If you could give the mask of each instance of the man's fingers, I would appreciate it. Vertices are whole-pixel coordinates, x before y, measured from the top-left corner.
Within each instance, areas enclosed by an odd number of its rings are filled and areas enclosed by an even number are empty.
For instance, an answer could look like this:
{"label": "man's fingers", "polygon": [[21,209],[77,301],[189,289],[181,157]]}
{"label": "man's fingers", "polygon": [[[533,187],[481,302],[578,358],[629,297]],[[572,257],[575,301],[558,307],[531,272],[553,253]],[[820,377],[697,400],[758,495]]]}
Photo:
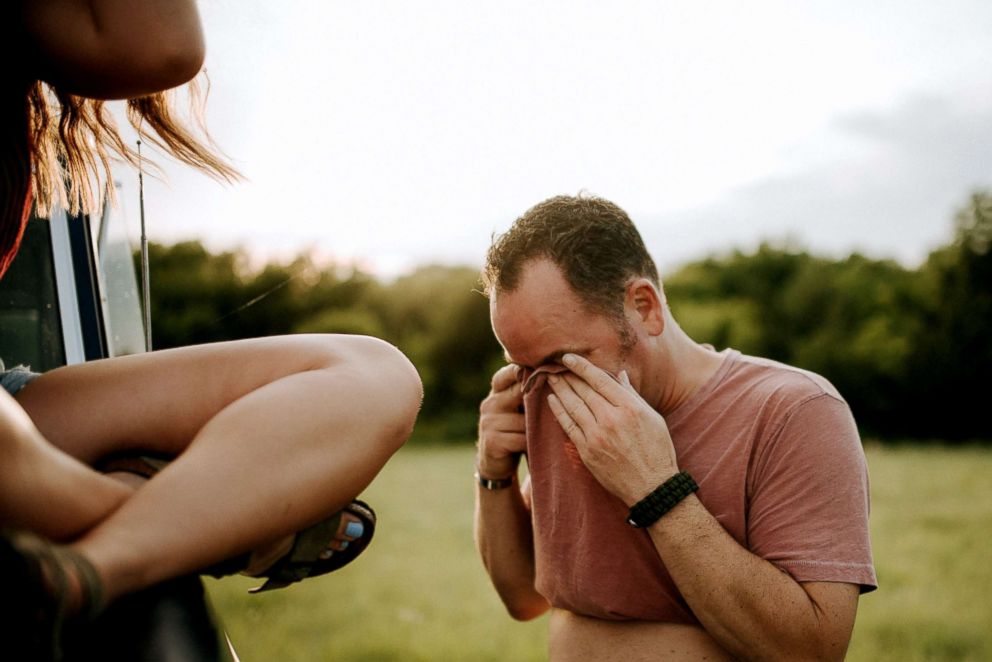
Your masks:
{"label": "man's fingers", "polygon": [[483,423],[487,429],[495,433],[501,433],[505,432],[522,434],[525,430],[525,415],[514,412],[500,412],[490,414],[485,417]]}
{"label": "man's fingers", "polygon": [[493,393],[503,391],[512,386],[517,385],[517,373],[519,369],[516,365],[511,364],[502,367],[494,374],[491,383]]}
{"label": "man's fingers", "polygon": [[606,412],[603,410],[614,405],[591,386],[582,378],[572,373],[565,373],[560,375],[589,408],[596,420],[600,420],[601,415]]}
{"label": "man's fingers", "polygon": [[569,416],[578,426],[584,430],[590,429],[596,425],[596,418],[589,406],[575,391],[563,375],[551,375],[548,382],[560,403]]}
{"label": "man's fingers", "polygon": [[484,403],[484,409],[497,412],[510,412],[519,413],[521,407],[523,403],[523,396],[522,392],[519,388],[511,387],[500,391],[495,391],[488,396]]}
{"label": "man's fingers", "polygon": [[563,405],[560,399],[553,393],[548,395],[548,403],[551,410],[559,424],[570,440],[579,448],[585,439],[581,429]]}
{"label": "man's fingers", "polygon": [[510,364],[501,368],[494,374],[491,382],[493,390],[483,403],[482,407],[483,411],[508,411],[517,412],[522,411],[523,399],[523,393],[517,380],[518,366]]}
{"label": "man's fingers", "polygon": [[524,433],[520,432],[497,432],[492,435],[492,443],[499,448],[507,453],[518,453],[526,451],[526,437]]}
{"label": "man's fingers", "polygon": [[562,357],[562,362],[572,372],[580,377],[612,405],[620,405],[626,395],[623,387],[608,373],[577,354],[568,353]]}

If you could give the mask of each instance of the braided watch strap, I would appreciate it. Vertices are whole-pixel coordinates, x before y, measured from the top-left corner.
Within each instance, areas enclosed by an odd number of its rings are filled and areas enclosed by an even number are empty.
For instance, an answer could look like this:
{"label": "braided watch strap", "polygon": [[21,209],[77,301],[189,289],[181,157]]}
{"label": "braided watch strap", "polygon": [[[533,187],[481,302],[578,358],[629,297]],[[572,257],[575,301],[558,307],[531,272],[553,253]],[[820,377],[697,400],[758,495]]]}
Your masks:
{"label": "braided watch strap", "polygon": [[698,485],[687,471],[682,471],[670,478],[630,508],[627,522],[637,528],[643,528],[651,525],[669,511],[690,494],[698,490]]}

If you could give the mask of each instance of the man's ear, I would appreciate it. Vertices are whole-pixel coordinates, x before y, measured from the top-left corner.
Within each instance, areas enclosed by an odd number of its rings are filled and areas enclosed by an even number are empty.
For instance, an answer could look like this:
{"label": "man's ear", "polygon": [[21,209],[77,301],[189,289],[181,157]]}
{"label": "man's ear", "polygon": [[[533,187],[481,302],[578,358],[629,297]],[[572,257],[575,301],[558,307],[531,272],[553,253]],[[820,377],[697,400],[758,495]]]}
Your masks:
{"label": "man's ear", "polygon": [[664,331],[665,323],[664,307],[665,303],[663,295],[651,281],[645,278],[637,278],[628,283],[626,297],[628,309],[635,314],[649,335],[660,335]]}

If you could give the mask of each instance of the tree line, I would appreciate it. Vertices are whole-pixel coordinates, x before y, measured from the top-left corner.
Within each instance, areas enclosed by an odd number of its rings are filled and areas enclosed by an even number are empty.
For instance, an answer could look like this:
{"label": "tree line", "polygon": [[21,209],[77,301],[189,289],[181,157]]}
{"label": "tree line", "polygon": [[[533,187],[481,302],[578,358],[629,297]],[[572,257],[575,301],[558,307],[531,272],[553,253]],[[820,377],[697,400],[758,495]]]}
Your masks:
{"label": "tree line", "polygon": [[[663,278],[665,293],[677,320],[695,340],[774,359],[818,372],[831,380],[848,400],[864,433],[878,438],[954,441],[992,438],[992,418],[983,409],[991,404],[992,352],[992,192],[976,192],[953,218],[953,238],[915,269],[858,254],[835,260],[783,245],[764,244],[750,253],[738,251],[690,262]],[[353,333],[377,336],[396,344],[417,365],[425,386],[425,403],[415,437],[437,440],[473,440],[478,404],[488,391],[490,375],[503,363],[502,351],[493,336],[477,268],[429,265],[388,283],[354,267],[318,266],[306,256],[252,270],[243,251],[212,253],[197,242],[150,246],[152,320],[156,348],[287,333]]]}

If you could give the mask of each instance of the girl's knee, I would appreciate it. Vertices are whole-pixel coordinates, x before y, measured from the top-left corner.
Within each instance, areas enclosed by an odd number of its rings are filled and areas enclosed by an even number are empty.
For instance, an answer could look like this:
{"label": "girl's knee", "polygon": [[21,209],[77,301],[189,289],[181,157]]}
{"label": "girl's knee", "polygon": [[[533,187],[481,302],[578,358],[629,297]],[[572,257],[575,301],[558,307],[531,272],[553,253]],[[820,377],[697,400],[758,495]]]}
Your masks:
{"label": "girl's knee", "polygon": [[384,434],[397,442],[397,447],[403,443],[411,432],[423,398],[423,386],[417,370],[407,357],[393,345],[377,338],[365,336],[350,336],[345,339],[337,335],[333,340],[341,348],[342,340],[345,346],[347,369],[353,377],[353,385],[356,391],[375,401],[376,419],[383,426]]}
{"label": "girl's knee", "polygon": [[400,350],[386,342],[372,338],[376,347],[372,350],[376,354],[375,369],[383,372],[383,383],[388,391],[388,396],[393,404],[388,408],[397,419],[397,423],[403,431],[403,442],[411,431],[423,401],[423,388],[421,379],[414,365]]}

